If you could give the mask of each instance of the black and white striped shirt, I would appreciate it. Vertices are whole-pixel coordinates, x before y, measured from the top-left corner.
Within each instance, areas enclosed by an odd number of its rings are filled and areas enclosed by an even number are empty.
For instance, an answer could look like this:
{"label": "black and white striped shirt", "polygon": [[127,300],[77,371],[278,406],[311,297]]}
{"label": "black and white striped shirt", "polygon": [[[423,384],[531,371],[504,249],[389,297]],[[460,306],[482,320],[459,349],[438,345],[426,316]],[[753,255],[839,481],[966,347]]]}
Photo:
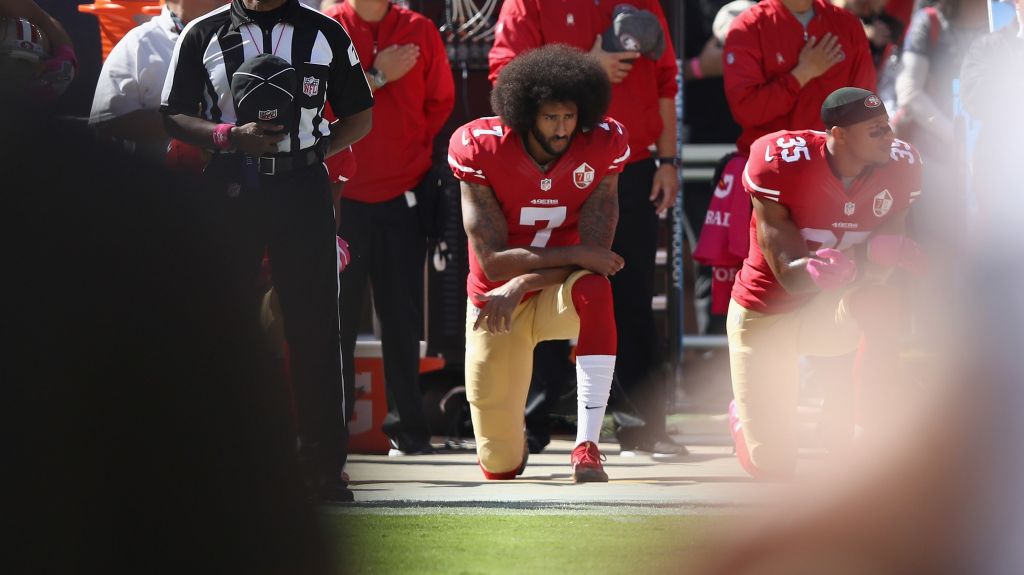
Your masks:
{"label": "black and white striped shirt", "polygon": [[271,28],[262,29],[244,8],[240,0],[233,0],[230,4],[192,21],[185,27],[175,47],[163,89],[161,110],[165,115],[182,114],[196,116],[218,123],[236,123],[236,114],[230,86],[232,76],[243,62],[261,53],[272,53],[295,66],[300,87],[296,96],[296,126],[288,126],[291,137],[279,143],[278,152],[287,152],[308,148],[330,133],[328,123],[323,116],[325,103],[329,103],[338,118],[352,115],[373,106],[373,99],[354,47],[346,31],[337,21],[294,0],[287,0],[282,9],[284,17]]}

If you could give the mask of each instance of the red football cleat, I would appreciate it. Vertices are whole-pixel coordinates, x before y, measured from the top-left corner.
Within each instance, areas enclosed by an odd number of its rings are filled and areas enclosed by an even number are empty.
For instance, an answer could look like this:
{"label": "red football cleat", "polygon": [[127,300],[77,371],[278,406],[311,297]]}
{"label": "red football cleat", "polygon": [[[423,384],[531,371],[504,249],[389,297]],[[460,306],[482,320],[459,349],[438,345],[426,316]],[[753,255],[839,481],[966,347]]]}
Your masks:
{"label": "red football cleat", "polygon": [[572,477],[574,483],[595,482],[608,482],[608,477],[601,463],[605,458],[600,452],[597,445],[595,443],[587,441],[580,444],[575,447],[571,455]]}

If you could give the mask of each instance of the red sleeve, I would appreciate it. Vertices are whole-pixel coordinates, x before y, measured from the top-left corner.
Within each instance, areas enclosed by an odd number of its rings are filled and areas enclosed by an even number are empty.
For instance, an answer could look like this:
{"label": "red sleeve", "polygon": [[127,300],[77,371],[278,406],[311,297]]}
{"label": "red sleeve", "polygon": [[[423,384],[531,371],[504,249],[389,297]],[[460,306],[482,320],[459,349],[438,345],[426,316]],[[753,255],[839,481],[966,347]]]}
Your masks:
{"label": "red sleeve", "polygon": [[757,140],[751,145],[749,158],[743,172],[743,186],[749,194],[758,198],[779,202],[782,191],[782,177],[779,171],[780,163],[778,150],[773,149],[772,140],[766,136]]}
{"label": "red sleeve", "polygon": [[762,69],[763,58],[759,49],[758,30],[750,18],[733,23],[727,37],[724,50],[724,83],[729,106],[736,121],[744,128],[764,125],[775,119],[790,113],[795,106],[800,89],[799,81],[789,72],[773,79],[765,78]]}
{"label": "red sleeve", "polygon": [[421,45],[426,47],[429,59],[426,67],[424,112],[427,124],[427,130],[428,142],[432,142],[433,138],[438,134],[448,119],[454,107],[455,101],[455,87],[445,47],[437,30],[431,24],[425,27],[427,37]]}
{"label": "red sleeve", "polygon": [[531,0],[506,0],[501,7],[497,24],[494,43],[488,55],[490,73],[488,77],[492,84],[495,83],[502,68],[517,55],[529,49],[539,47],[544,43],[540,28],[541,17],[539,7]]}
{"label": "red sleeve", "polygon": [[332,183],[347,181],[353,177],[356,171],[356,158],[350,146],[340,152],[326,158],[324,163],[327,167],[329,180]]}
{"label": "red sleeve", "polygon": [[661,25],[665,41],[665,49],[661,57],[656,63],[656,74],[658,86],[658,98],[670,98],[674,99],[678,91],[677,76],[679,71],[676,60],[676,54],[672,42],[672,37],[660,2],[650,2],[649,10],[657,16]]}
{"label": "red sleeve", "polygon": [[472,124],[467,124],[457,129],[450,138],[448,154],[448,163],[456,179],[470,183],[490,185],[479,164],[479,150],[476,140],[471,134]]}
{"label": "red sleeve", "polygon": [[870,45],[860,21],[855,18],[850,18],[852,41],[854,48],[851,76],[852,81],[851,85],[874,92],[877,88],[877,75],[870,49]]}
{"label": "red sleeve", "polygon": [[606,175],[618,174],[622,172],[624,168],[627,164],[631,154],[628,132],[624,126],[614,119],[609,118],[605,120],[611,134],[611,147],[614,151]]}

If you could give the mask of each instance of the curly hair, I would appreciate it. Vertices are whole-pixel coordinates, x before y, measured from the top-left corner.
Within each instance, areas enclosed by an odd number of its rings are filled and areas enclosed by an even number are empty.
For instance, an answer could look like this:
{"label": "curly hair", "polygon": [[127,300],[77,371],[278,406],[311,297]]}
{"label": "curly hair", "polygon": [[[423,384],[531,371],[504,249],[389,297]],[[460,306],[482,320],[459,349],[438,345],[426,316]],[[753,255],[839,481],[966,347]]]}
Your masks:
{"label": "curly hair", "polygon": [[611,98],[611,85],[603,69],[597,61],[589,55],[569,46],[552,44],[523,53],[512,60],[501,72],[491,95],[491,104],[495,113],[499,115],[504,123],[521,135],[527,134],[535,124],[538,111],[542,104],[557,102],[575,102],[578,108],[577,117],[577,129],[588,130],[597,125],[605,115]]}

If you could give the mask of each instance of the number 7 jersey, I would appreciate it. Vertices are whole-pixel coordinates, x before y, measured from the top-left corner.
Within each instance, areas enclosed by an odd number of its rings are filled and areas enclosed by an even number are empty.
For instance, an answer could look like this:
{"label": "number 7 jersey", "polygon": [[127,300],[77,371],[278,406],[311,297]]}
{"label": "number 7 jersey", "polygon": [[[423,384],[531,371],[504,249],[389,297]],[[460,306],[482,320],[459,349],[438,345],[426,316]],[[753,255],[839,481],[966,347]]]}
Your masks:
{"label": "number 7 jersey", "polygon": [[[484,185],[492,189],[506,219],[509,247],[561,247],[579,243],[578,224],[580,209],[605,176],[621,172],[629,158],[628,134],[623,126],[613,119],[607,117],[590,131],[577,131],[566,151],[544,171],[537,164],[526,150],[524,141],[497,117],[485,117],[473,121],[457,129],[450,139],[448,161],[456,178],[467,183]],[[474,305],[483,306],[475,297],[502,285],[505,281],[489,281],[482,270],[470,244],[469,253],[470,272],[467,281],[467,289]]]}
{"label": "number 7 jersey", "polygon": [[[888,163],[865,170],[846,187],[834,173],[828,161],[825,132],[807,131],[781,131],[766,135],[754,142],[743,176],[743,184],[748,193],[763,201],[777,202],[788,208],[790,217],[806,241],[809,255],[822,248],[833,248],[846,251],[863,242],[886,221],[904,214],[921,194],[921,159],[916,150],[906,142],[894,139]],[[789,294],[778,282],[758,245],[756,214],[750,221],[750,249],[733,287],[732,298],[746,309],[766,313],[782,313],[800,306],[815,294]]]}

